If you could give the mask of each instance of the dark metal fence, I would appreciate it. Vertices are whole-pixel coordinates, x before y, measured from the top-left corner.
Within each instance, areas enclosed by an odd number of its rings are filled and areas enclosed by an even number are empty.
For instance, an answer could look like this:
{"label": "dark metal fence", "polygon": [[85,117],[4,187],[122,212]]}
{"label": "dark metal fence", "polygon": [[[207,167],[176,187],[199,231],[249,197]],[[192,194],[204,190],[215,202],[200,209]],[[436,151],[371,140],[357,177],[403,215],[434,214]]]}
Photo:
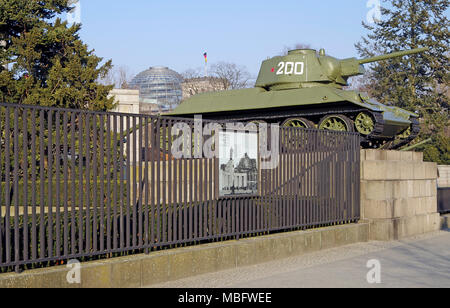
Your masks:
{"label": "dark metal fence", "polygon": [[450,213],[450,187],[439,187],[437,191],[438,208],[438,212],[442,214],[445,214]]}
{"label": "dark metal fence", "polygon": [[[147,252],[165,247],[248,236],[265,233],[355,222],[360,218],[359,195],[360,166],[359,161],[359,137],[355,134],[280,127],[280,163],[275,169],[258,171],[258,194],[219,197],[219,159],[205,157],[176,159],[171,152],[173,138],[169,138],[173,124],[184,122],[194,129],[194,121],[174,118],[61,109],[19,105],[0,104],[0,268],[97,256],[109,256],[114,253],[143,251]],[[202,128],[210,122],[204,120]],[[194,151],[195,145],[188,151]]]}

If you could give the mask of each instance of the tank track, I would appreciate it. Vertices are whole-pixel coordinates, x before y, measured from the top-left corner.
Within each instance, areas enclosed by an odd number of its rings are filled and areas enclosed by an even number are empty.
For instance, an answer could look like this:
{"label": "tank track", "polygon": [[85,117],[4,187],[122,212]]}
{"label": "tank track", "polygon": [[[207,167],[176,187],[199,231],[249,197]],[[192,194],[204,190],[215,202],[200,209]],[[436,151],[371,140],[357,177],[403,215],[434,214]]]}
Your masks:
{"label": "tank track", "polygon": [[420,123],[418,119],[416,118],[411,118],[410,120],[412,123],[411,130],[411,134],[408,138],[404,139],[397,143],[395,143],[388,149],[394,150],[398,149],[406,145],[407,145],[415,139],[417,138],[420,132]]}
{"label": "tank track", "polygon": [[361,141],[360,141],[362,148],[374,148],[397,149],[409,143],[417,137],[420,131],[419,121],[415,118],[411,118],[412,124],[412,133],[410,137],[401,141],[396,143],[396,137],[390,138],[383,135],[385,122],[382,111],[372,111],[362,108],[329,108],[326,110],[322,110],[318,111],[313,109],[305,110],[301,112],[291,112],[272,114],[258,114],[258,113],[250,115],[230,115],[225,122],[240,121],[265,120],[275,120],[296,117],[305,117],[305,118],[322,116],[334,114],[341,114],[349,116],[349,114],[357,114],[361,112],[367,112],[373,116],[375,123],[374,131],[369,135],[365,136],[360,134]]}
{"label": "tank track", "polygon": [[361,134],[362,142],[363,143],[368,143],[375,142],[381,139],[385,139],[382,135],[384,131],[384,127],[385,123],[384,119],[383,114],[382,112],[377,112],[366,110],[362,110],[372,115],[375,121],[375,126],[373,132],[367,136],[362,136]]}

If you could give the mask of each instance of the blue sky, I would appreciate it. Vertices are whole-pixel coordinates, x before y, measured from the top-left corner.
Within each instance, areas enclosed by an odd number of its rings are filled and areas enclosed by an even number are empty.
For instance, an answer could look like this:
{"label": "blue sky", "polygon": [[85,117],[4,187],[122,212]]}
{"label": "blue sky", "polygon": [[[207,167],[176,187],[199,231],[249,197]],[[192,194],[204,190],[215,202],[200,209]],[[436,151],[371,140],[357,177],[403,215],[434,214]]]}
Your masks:
{"label": "blue sky", "polygon": [[361,24],[371,9],[367,7],[368,0],[321,1],[299,0],[280,0],[276,1],[256,0],[229,0],[225,1],[171,0],[158,1],[150,0],[113,1],[99,0],[81,0],[81,20],[83,27],[81,37],[99,56],[112,60],[115,65],[129,67],[131,72],[137,73],[151,66],[164,65],[181,72],[191,68],[203,67],[203,53],[207,50],[210,64],[221,61],[232,62],[246,66],[250,73],[256,77],[261,62],[267,58],[278,54],[287,46],[292,46],[298,43],[307,43],[316,48],[325,48],[330,55],[342,58],[357,56],[354,45],[365,33]]}

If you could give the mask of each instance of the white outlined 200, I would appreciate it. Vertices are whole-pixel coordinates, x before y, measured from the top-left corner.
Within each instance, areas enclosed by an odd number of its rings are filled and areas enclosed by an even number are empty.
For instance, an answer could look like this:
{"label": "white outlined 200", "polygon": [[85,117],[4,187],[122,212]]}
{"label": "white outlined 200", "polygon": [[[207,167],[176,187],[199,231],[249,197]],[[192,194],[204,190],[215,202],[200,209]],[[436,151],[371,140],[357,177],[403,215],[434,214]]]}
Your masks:
{"label": "white outlined 200", "polygon": [[305,65],[304,62],[280,62],[278,65],[278,69],[276,75],[293,75],[291,74],[299,75],[303,75],[304,73],[304,69]]}

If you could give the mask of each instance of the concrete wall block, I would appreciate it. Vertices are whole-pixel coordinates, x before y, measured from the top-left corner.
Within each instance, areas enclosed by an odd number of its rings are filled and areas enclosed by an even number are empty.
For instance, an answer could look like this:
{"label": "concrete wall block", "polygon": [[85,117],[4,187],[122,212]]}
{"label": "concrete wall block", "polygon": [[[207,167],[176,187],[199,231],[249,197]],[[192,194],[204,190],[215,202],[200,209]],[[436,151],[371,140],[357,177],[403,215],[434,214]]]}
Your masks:
{"label": "concrete wall block", "polygon": [[419,197],[417,198],[410,198],[409,201],[410,206],[414,211],[413,210],[413,215],[407,215],[409,216],[418,215],[422,215],[427,213],[427,205],[425,201],[426,197]]}
{"label": "concrete wall block", "polygon": [[392,218],[393,212],[393,200],[361,200],[364,214],[363,217],[365,219],[381,219]]}
{"label": "concrete wall block", "polygon": [[400,161],[402,160],[402,156],[401,152],[397,151],[383,151],[381,152],[385,152],[386,157],[385,160],[390,161]]}
{"label": "concrete wall block", "polygon": [[364,189],[363,188],[364,194],[361,199],[372,200],[381,200],[392,199],[393,190],[393,186],[389,183],[386,181],[367,181],[363,183]]}
{"label": "concrete wall block", "polygon": [[366,159],[366,150],[362,149],[360,151],[360,159],[361,161],[365,161]]}
{"label": "concrete wall block", "polygon": [[437,196],[437,181],[435,180],[427,180],[425,181],[424,190],[424,195],[422,196],[433,197]]}
{"label": "concrete wall block", "polygon": [[426,179],[425,164],[421,163],[416,163],[414,164],[413,173],[413,179],[415,180],[419,180]]}
{"label": "concrete wall block", "polygon": [[440,230],[441,228],[441,215],[438,213],[432,213],[434,214],[430,214],[426,215],[426,219],[425,232],[435,232]]}
{"label": "concrete wall block", "polygon": [[357,238],[358,236],[357,242],[368,242],[370,239],[370,224],[366,223],[365,223],[357,225],[359,226],[357,230],[355,229],[356,234],[357,232]]}
{"label": "concrete wall block", "polygon": [[340,228],[335,230],[335,246],[342,246],[347,245],[353,243],[351,240],[349,233],[350,233],[348,228]]}
{"label": "concrete wall block", "polygon": [[236,247],[233,245],[223,245],[218,249],[217,254],[217,270],[222,271],[220,270],[225,270],[237,267],[237,256]]}
{"label": "concrete wall block", "polygon": [[176,254],[169,255],[169,280],[175,280],[184,278],[192,276],[193,272],[193,250],[185,249]]}
{"label": "concrete wall block", "polygon": [[336,231],[333,229],[329,229],[331,230],[328,230],[321,232],[321,249],[327,249],[332,248],[336,246]]}
{"label": "concrete wall block", "polygon": [[426,225],[426,217],[423,215],[416,215],[416,216],[403,219],[400,220],[404,226],[405,230],[403,234],[399,234],[399,239],[409,237],[416,235],[424,234],[425,233]]}
{"label": "concrete wall block", "polygon": [[111,265],[111,288],[137,288],[141,287],[141,273],[142,269],[141,266],[141,262],[133,262],[133,258],[128,259],[130,260],[125,259],[120,262],[115,263]]}
{"label": "concrete wall block", "polygon": [[439,176],[438,181],[438,187],[443,187],[441,188],[450,187],[450,165],[439,165],[438,168],[438,172]]}
{"label": "concrete wall block", "polygon": [[193,272],[196,274],[202,274],[216,271],[217,269],[217,254],[218,254],[216,249],[208,248],[206,248],[202,250],[195,250],[193,253]]}
{"label": "concrete wall block", "polygon": [[284,236],[279,236],[281,237],[273,238],[272,241],[272,256],[276,258],[277,259],[281,259],[289,257],[293,255],[292,241],[290,237]]}
{"label": "concrete wall block", "polygon": [[416,193],[415,192],[416,187],[415,186],[415,181],[410,180],[412,181],[410,181],[406,181],[404,182],[408,184],[406,184],[408,189],[407,193],[406,198],[415,196]]}
{"label": "concrete wall block", "polygon": [[425,164],[425,175],[426,179],[430,179],[434,180],[437,179],[438,176],[437,171],[437,163],[433,163],[427,162],[423,164]]}
{"label": "concrete wall block", "polygon": [[0,274],[0,289],[17,288],[54,288],[55,283],[61,288],[78,288],[82,287],[78,284],[69,284],[66,278],[68,271],[65,266],[59,266],[49,270],[45,270],[45,273],[42,269],[34,270],[30,270],[20,274],[12,273]]}
{"label": "concrete wall block", "polygon": [[370,228],[368,223],[336,226],[313,230],[293,232],[241,240],[195,246],[157,252],[153,252],[149,255],[140,255],[83,263],[81,269],[81,285],[67,283],[66,278],[68,270],[65,266],[61,266],[27,271],[21,274],[9,273],[0,275],[0,288],[22,287],[35,288],[54,288],[135,287],[148,286],[204,273],[211,272],[269,261],[318,250],[357,242],[365,242],[369,240]]}
{"label": "concrete wall block", "polygon": [[310,231],[306,231],[304,236],[305,240],[305,252],[307,253],[311,252],[318,251],[321,249],[321,236],[319,232]]}
{"label": "concrete wall block", "polygon": [[387,186],[391,185],[393,191],[392,198],[397,199],[407,198],[412,190],[410,187],[411,186],[410,181],[403,181],[398,180],[394,181],[390,181],[386,182]]}
{"label": "concrete wall block", "polygon": [[381,219],[379,220],[375,220],[371,221],[370,226],[370,234],[369,236],[370,240],[381,241],[389,241],[394,239],[394,231],[393,220],[391,219]]}
{"label": "concrete wall block", "polygon": [[426,188],[427,182],[424,180],[420,180],[416,181],[413,181],[413,186],[414,188],[412,193],[413,194],[408,197],[415,198],[425,196],[426,196]]}
{"label": "concrete wall block", "polygon": [[400,159],[403,161],[413,161],[413,159],[414,161],[413,152],[407,151],[400,151]]}
{"label": "concrete wall block", "polygon": [[306,245],[305,234],[302,233],[304,232],[299,232],[299,233],[292,237],[291,241],[292,253],[294,255],[299,255],[305,253],[306,249]]}
{"label": "concrete wall block", "polygon": [[93,262],[87,266],[81,266],[81,288],[112,288],[112,269],[111,264],[106,263],[97,263]]}
{"label": "concrete wall block", "polygon": [[421,163],[413,161],[383,161],[380,160],[376,161],[361,161],[361,172],[362,180],[413,180],[436,179],[436,164],[425,163]]}
{"label": "concrete wall block", "polygon": [[437,168],[435,163],[426,163],[414,161],[389,161],[376,160],[372,161],[361,161],[361,172],[362,180],[412,180],[435,179],[437,178]]}
{"label": "concrete wall block", "polygon": [[403,161],[398,163],[398,167],[400,168],[400,178],[398,179],[405,180],[410,180],[414,179],[414,169],[416,164],[411,162],[403,162]]}
{"label": "concrete wall block", "polygon": [[413,154],[413,160],[416,162],[423,162],[423,158],[424,156],[423,152],[412,152]]}
{"label": "concrete wall block", "polygon": [[413,216],[415,215],[415,206],[410,204],[410,200],[403,198],[399,199],[396,199],[392,202],[394,203],[393,208],[393,213],[391,217],[392,218],[402,217]]}
{"label": "concrete wall block", "polygon": [[364,150],[365,155],[361,157],[363,157],[365,158],[361,160],[372,161],[381,160],[382,158],[382,151],[375,150],[371,149],[366,149],[368,150]]}
{"label": "concrete wall block", "polygon": [[347,243],[350,244],[356,243],[359,242],[359,236],[358,232],[362,232],[360,230],[362,229],[359,227],[363,225],[358,225],[358,228],[346,228],[347,232],[346,231],[347,237]]}
{"label": "concrete wall block", "polygon": [[417,235],[438,231],[440,228],[440,216],[438,213],[432,214],[417,215],[412,217],[406,217],[395,220],[395,227],[398,231],[397,234],[396,239],[401,239]]}
{"label": "concrete wall block", "polygon": [[245,243],[243,242],[236,248],[237,250],[236,254],[237,254],[236,258],[238,267],[252,265],[257,263],[257,260],[254,251],[256,251],[257,247],[257,243],[253,241],[247,241],[246,239]]}
{"label": "concrete wall block", "polygon": [[362,163],[363,175],[363,180],[385,180],[386,178],[386,162],[384,161],[374,160],[372,161],[363,161]]}
{"label": "concrete wall block", "polygon": [[431,196],[433,197],[429,197],[425,198],[426,209],[426,213],[429,214],[434,214],[438,212],[438,207],[437,196]]}
{"label": "concrete wall block", "polygon": [[431,195],[429,195],[433,197],[436,196],[437,198],[438,193],[438,189],[437,180],[431,180],[431,184],[430,182],[431,188],[430,186],[431,190]]}
{"label": "concrete wall block", "polygon": [[148,258],[146,258],[141,261],[142,275],[142,285],[145,286],[165,282],[169,280],[169,255],[166,253],[156,253]]}

